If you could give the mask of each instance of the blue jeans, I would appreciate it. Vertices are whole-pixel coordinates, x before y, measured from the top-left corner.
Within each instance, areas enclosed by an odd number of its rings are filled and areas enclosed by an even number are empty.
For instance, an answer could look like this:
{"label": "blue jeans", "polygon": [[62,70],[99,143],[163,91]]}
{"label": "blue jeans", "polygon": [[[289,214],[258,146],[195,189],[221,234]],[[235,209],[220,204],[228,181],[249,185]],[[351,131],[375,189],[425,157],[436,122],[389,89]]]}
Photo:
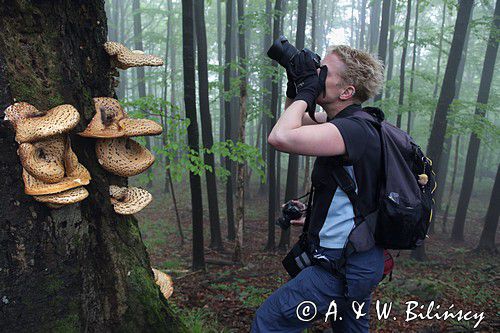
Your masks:
{"label": "blue jeans", "polygon": [[[299,332],[311,326],[314,321],[327,313],[333,300],[337,307],[337,319],[333,322],[334,314],[329,315],[334,332],[369,332],[369,309],[371,293],[381,280],[383,273],[384,262],[383,249],[376,246],[367,251],[354,254],[347,258],[346,269],[346,281],[340,280],[319,266],[310,266],[301,271],[298,275],[275,291],[260,307],[257,311],[250,331],[254,333],[273,332]],[[321,249],[324,255],[330,259],[336,259],[340,257],[342,249]],[[353,310],[353,303],[355,311],[365,314],[356,320],[356,314]],[[313,302],[317,310],[309,304],[301,304],[305,301]],[[313,319],[308,318],[316,313]],[[333,311],[333,307],[329,310]]]}

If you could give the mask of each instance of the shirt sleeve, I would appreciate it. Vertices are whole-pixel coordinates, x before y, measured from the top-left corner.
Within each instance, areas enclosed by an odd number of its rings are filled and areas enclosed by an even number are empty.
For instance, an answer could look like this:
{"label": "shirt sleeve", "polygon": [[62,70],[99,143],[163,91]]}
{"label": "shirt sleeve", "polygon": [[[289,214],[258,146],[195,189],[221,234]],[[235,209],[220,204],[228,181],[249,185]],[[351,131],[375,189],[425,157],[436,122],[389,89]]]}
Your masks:
{"label": "shirt sleeve", "polygon": [[334,119],[329,121],[337,127],[343,138],[346,149],[346,155],[344,156],[349,163],[353,163],[359,160],[363,155],[367,145],[368,135],[367,125],[362,120],[351,117],[349,118],[344,118]]}

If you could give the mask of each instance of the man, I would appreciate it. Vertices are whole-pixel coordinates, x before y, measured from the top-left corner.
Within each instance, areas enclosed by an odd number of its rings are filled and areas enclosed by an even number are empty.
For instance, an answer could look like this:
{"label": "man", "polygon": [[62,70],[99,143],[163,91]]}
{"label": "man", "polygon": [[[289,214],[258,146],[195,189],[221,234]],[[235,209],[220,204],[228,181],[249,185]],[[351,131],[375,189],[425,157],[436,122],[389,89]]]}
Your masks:
{"label": "man", "polygon": [[[377,190],[379,185],[381,165],[381,151],[379,134],[370,122],[354,114],[362,111],[361,104],[378,93],[383,83],[383,65],[368,53],[345,46],[337,46],[329,49],[319,69],[304,50],[291,59],[286,71],[289,79],[285,110],[270,133],[267,141],[280,151],[304,155],[317,156],[311,177],[314,191],[308,230],[308,240],[316,247],[317,253],[331,260],[339,259],[354,224],[354,210],[346,194],[337,186],[332,186],[332,158],[336,158],[355,181],[358,200],[367,213],[377,209]],[[384,263],[382,247],[374,246],[368,250],[354,253],[347,258],[344,277],[340,278],[318,265],[307,266],[295,277],[272,294],[257,311],[252,326],[252,332],[299,332],[312,325],[313,320],[337,309],[337,317],[329,316],[335,332],[368,332],[370,295],[382,277]],[[312,120],[306,111],[314,108],[316,102],[325,112],[316,113],[315,118],[319,124]],[[295,225],[303,225],[304,219],[291,222]]]}

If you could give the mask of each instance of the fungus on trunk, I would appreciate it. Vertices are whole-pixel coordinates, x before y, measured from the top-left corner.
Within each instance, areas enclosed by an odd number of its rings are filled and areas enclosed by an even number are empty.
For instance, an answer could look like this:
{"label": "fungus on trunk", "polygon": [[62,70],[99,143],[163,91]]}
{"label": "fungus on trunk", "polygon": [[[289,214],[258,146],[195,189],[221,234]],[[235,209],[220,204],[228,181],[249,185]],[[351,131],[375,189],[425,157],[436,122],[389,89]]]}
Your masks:
{"label": "fungus on trunk", "polygon": [[127,215],[134,214],[140,211],[149,204],[152,200],[152,195],[146,190],[135,187],[121,187],[114,185],[110,185],[109,191],[110,195],[110,199],[116,213],[123,215]]}
{"label": "fungus on trunk", "polygon": [[163,60],[157,56],[144,54],[144,52],[139,50],[130,50],[122,44],[117,42],[109,41],[104,44],[104,48],[107,53],[111,56],[115,66],[121,69],[127,69],[132,67],[151,66],[163,66]]}

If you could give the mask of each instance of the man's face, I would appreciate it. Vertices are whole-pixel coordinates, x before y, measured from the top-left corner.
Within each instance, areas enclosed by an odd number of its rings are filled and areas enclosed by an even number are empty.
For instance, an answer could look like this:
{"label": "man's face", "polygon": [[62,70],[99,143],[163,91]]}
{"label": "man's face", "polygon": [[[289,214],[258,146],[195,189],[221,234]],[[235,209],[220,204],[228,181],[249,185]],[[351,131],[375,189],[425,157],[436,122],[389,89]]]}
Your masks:
{"label": "man's face", "polygon": [[[319,97],[316,99],[316,103],[321,106],[327,104],[334,103],[338,101],[340,96],[344,96],[346,89],[349,86],[343,83],[340,75],[345,69],[345,65],[335,53],[330,53],[321,60],[321,65],[327,65],[328,71],[325,83],[325,90],[326,94],[321,93]],[[319,68],[318,71],[319,74]]]}

